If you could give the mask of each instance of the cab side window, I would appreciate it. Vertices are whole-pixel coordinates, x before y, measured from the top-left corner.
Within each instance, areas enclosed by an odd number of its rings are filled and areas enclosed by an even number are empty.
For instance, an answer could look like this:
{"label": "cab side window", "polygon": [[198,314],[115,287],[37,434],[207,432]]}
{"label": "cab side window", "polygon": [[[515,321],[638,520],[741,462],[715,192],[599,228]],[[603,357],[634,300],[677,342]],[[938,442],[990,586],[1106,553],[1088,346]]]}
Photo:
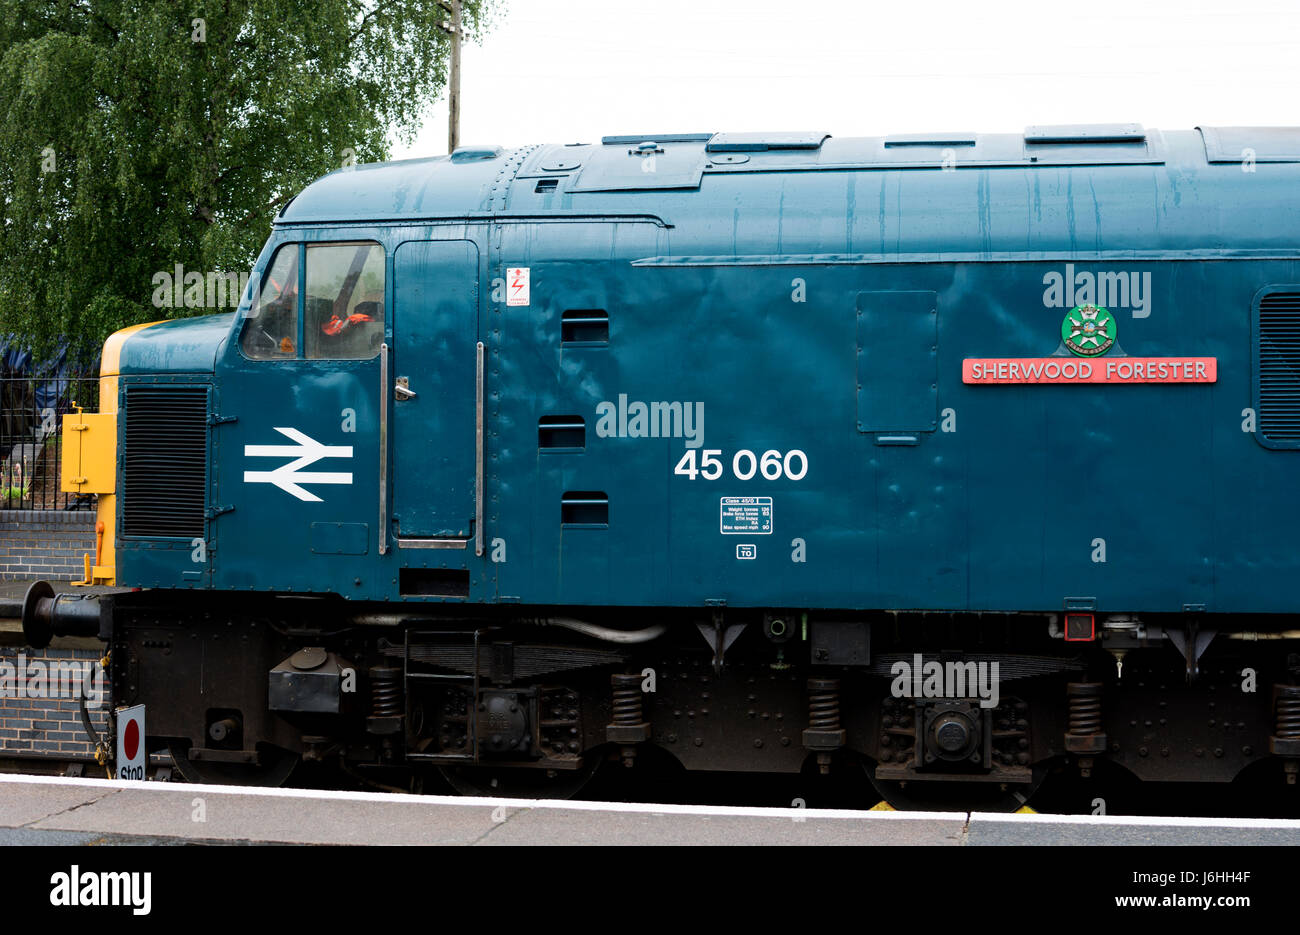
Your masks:
{"label": "cab side window", "polygon": [[377,355],[384,340],[385,253],[381,245],[373,243],[307,245],[304,314],[304,356],[313,359],[368,359]]}
{"label": "cab side window", "polygon": [[248,314],[241,338],[241,348],[245,356],[252,359],[283,359],[296,357],[298,328],[298,244],[285,244],[278,248],[269,265]]}

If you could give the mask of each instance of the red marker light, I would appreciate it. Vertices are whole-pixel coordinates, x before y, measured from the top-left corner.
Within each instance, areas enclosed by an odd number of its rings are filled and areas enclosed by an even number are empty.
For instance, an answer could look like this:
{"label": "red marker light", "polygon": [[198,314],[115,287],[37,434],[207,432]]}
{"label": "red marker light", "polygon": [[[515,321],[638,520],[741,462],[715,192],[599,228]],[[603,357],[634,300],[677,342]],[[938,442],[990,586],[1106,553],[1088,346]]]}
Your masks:
{"label": "red marker light", "polygon": [[1064,640],[1069,641],[1093,641],[1095,637],[1095,619],[1093,614],[1067,613],[1065,617],[1065,625]]}

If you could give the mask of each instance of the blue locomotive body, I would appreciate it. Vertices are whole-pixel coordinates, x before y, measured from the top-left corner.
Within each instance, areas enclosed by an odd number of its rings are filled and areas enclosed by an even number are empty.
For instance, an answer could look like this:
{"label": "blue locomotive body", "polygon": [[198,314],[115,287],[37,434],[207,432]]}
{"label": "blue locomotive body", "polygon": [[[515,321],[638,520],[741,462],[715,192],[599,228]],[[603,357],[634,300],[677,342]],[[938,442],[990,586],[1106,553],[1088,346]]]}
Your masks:
{"label": "blue locomotive body", "polygon": [[[721,674],[733,620],[762,623],[763,647],[864,668],[890,619],[895,649],[961,645],[997,614],[1074,655],[1051,672],[1089,686],[1085,649],[1106,661],[1140,649],[1167,651],[1192,679],[1212,634],[1247,628],[1287,639],[1300,512],[1294,492],[1300,433],[1300,130],[1224,128],[1165,133],[1131,126],[1031,128],[1022,135],[955,134],[836,140],[824,134],[688,134],[605,138],[599,145],[464,149],[450,156],[347,169],[317,180],[280,213],[237,315],[162,323],[121,337],[117,370],[117,467],[107,568],[119,583],[183,602],[182,591],[336,597],[394,619],[523,621],[597,614],[609,625],[680,621]],[[944,765],[943,725],[917,709],[914,758],[881,757],[876,740],[888,701],[835,744],[841,723],[815,722],[799,753],[858,748],[897,781]],[[1038,737],[1003,765],[1023,771],[1056,754],[1103,755],[1110,748],[1083,717],[1080,742]],[[1291,753],[1271,700],[1246,699],[1258,738],[1233,766]],[[953,642],[898,637],[898,616],[957,624]],[[963,769],[972,735],[995,733],[973,707],[961,724]],[[995,749],[975,771],[998,777]],[[1029,636],[1001,651],[1034,653]]]}
{"label": "blue locomotive body", "polygon": [[[658,140],[648,156],[631,140],[365,167],[325,177],[284,211],[254,276],[287,244],[378,243],[383,256],[383,335],[391,378],[407,377],[416,396],[382,405],[381,360],[248,359],[238,339],[249,308],[225,328],[183,322],[135,334],[122,348],[123,389],[181,375],[209,388],[210,471],[202,530],[210,557],[196,569],[189,537],[121,536],[121,584],[335,593],[366,600],[448,599],[539,604],[726,605],[959,610],[1061,610],[1065,598],[1090,597],[1102,611],[1291,612],[1295,401],[1267,384],[1290,376],[1262,369],[1260,301],[1295,294],[1300,277],[1300,164],[1291,161],[1300,137],[1239,135],[1258,161],[1206,162],[1210,136],[1198,131],[1038,144],[1010,137],[822,141],[819,136]],[[1074,307],[1113,299],[1117,342],[1101,360],[1214,358],[1214,382],[963,384],[965,359],[1049,358],[1062,348],[1061,321]],[[247,475],[293,459],[249,458],[248,448],[289,443],[276,427],[294,427],[322,445],[352,450],[303,469],[348,474],[348,484],[304,485],[312,500]],[[527,273],[527,304],[509,298],[509,270]],[[445,569],[402,590],[400,569]],[[403,548],[437,538],[463,539],[463,548]],[[484,344],[484,381],[476,383],[477,343]]]}

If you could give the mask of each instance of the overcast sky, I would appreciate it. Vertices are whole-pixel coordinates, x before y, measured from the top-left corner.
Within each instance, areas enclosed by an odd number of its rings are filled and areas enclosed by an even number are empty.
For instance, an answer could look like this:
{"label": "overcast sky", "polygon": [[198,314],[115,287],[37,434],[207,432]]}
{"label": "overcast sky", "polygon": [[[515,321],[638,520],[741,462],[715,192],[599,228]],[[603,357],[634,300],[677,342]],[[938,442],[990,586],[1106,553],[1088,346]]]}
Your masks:
{"label": "overcast sky", "polygon": [[[859,0],[508,0],[487,37],[464,51],[461,141],[500,144],[592,142],[607,134],[806,129],[846,136],[937,130],[1018,131],[1030,123],[1135,122],[1168,130],[1207,125],[1300,125],[1300,0],[1091,0],[1085,3],[926,0],[888,3]],[[446,153],[446,100],[431,110],[414,144],[395,146],[394,158]]]}

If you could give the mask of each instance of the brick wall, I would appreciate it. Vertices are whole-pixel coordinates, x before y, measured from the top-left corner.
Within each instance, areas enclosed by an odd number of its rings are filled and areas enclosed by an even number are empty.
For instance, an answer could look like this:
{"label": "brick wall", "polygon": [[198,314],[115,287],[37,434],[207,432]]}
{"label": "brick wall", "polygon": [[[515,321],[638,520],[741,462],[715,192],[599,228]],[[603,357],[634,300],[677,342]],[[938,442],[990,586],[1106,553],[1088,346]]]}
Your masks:
{"label": "brick wall", "polygon": [[[53,689],[48,678],[35,683],[32,677],[62,663],[93,664],[92,678],[103,650],[93,649],[50,648],[42,650],[4,645],[0,650],[0,756],[11,755],[65,758],[93,756],[93,747],[81,723],[76,696],[62,697]],[[0,510],[0,581],[39,578],[51,580],[78,580],[84,575],[83,554],[94,551],[94,511],[26,510]],[[88,708],[94,728],[103,736],[110,704],[105,683],[104,704]],[[24,684],[22,695],[35,688],[41,697],[18,697],[20,675]]]}
{"label": "brick wall", "polygon": [[[93,756],[94,748],[82,725],[76,691],[69,691],[71,680],[65,677],[62,682],[48,675],[61,664],[66,672],[73,663],[82,674],[89,669],[91,678],[101,674],[102,702],[96,706],[94,693],[85,695],[92,725],[100,736],[104,736],[110,704],[106,674],[98,666],[100,651],[88,649],[57,649],[33,650],[29,648],[2,647],[0,651],[0,757],[7,754],[68,758]],[[36,693],[37,697],[17,697]]]}
{"label": "brick wall", "polygon": [[36,577],[54,580],[80,580],[84,573],[83,556],[89,552],[93,556],[95,546],[94,511],[39,510],[35,511],[0,510],[0,581]]}

